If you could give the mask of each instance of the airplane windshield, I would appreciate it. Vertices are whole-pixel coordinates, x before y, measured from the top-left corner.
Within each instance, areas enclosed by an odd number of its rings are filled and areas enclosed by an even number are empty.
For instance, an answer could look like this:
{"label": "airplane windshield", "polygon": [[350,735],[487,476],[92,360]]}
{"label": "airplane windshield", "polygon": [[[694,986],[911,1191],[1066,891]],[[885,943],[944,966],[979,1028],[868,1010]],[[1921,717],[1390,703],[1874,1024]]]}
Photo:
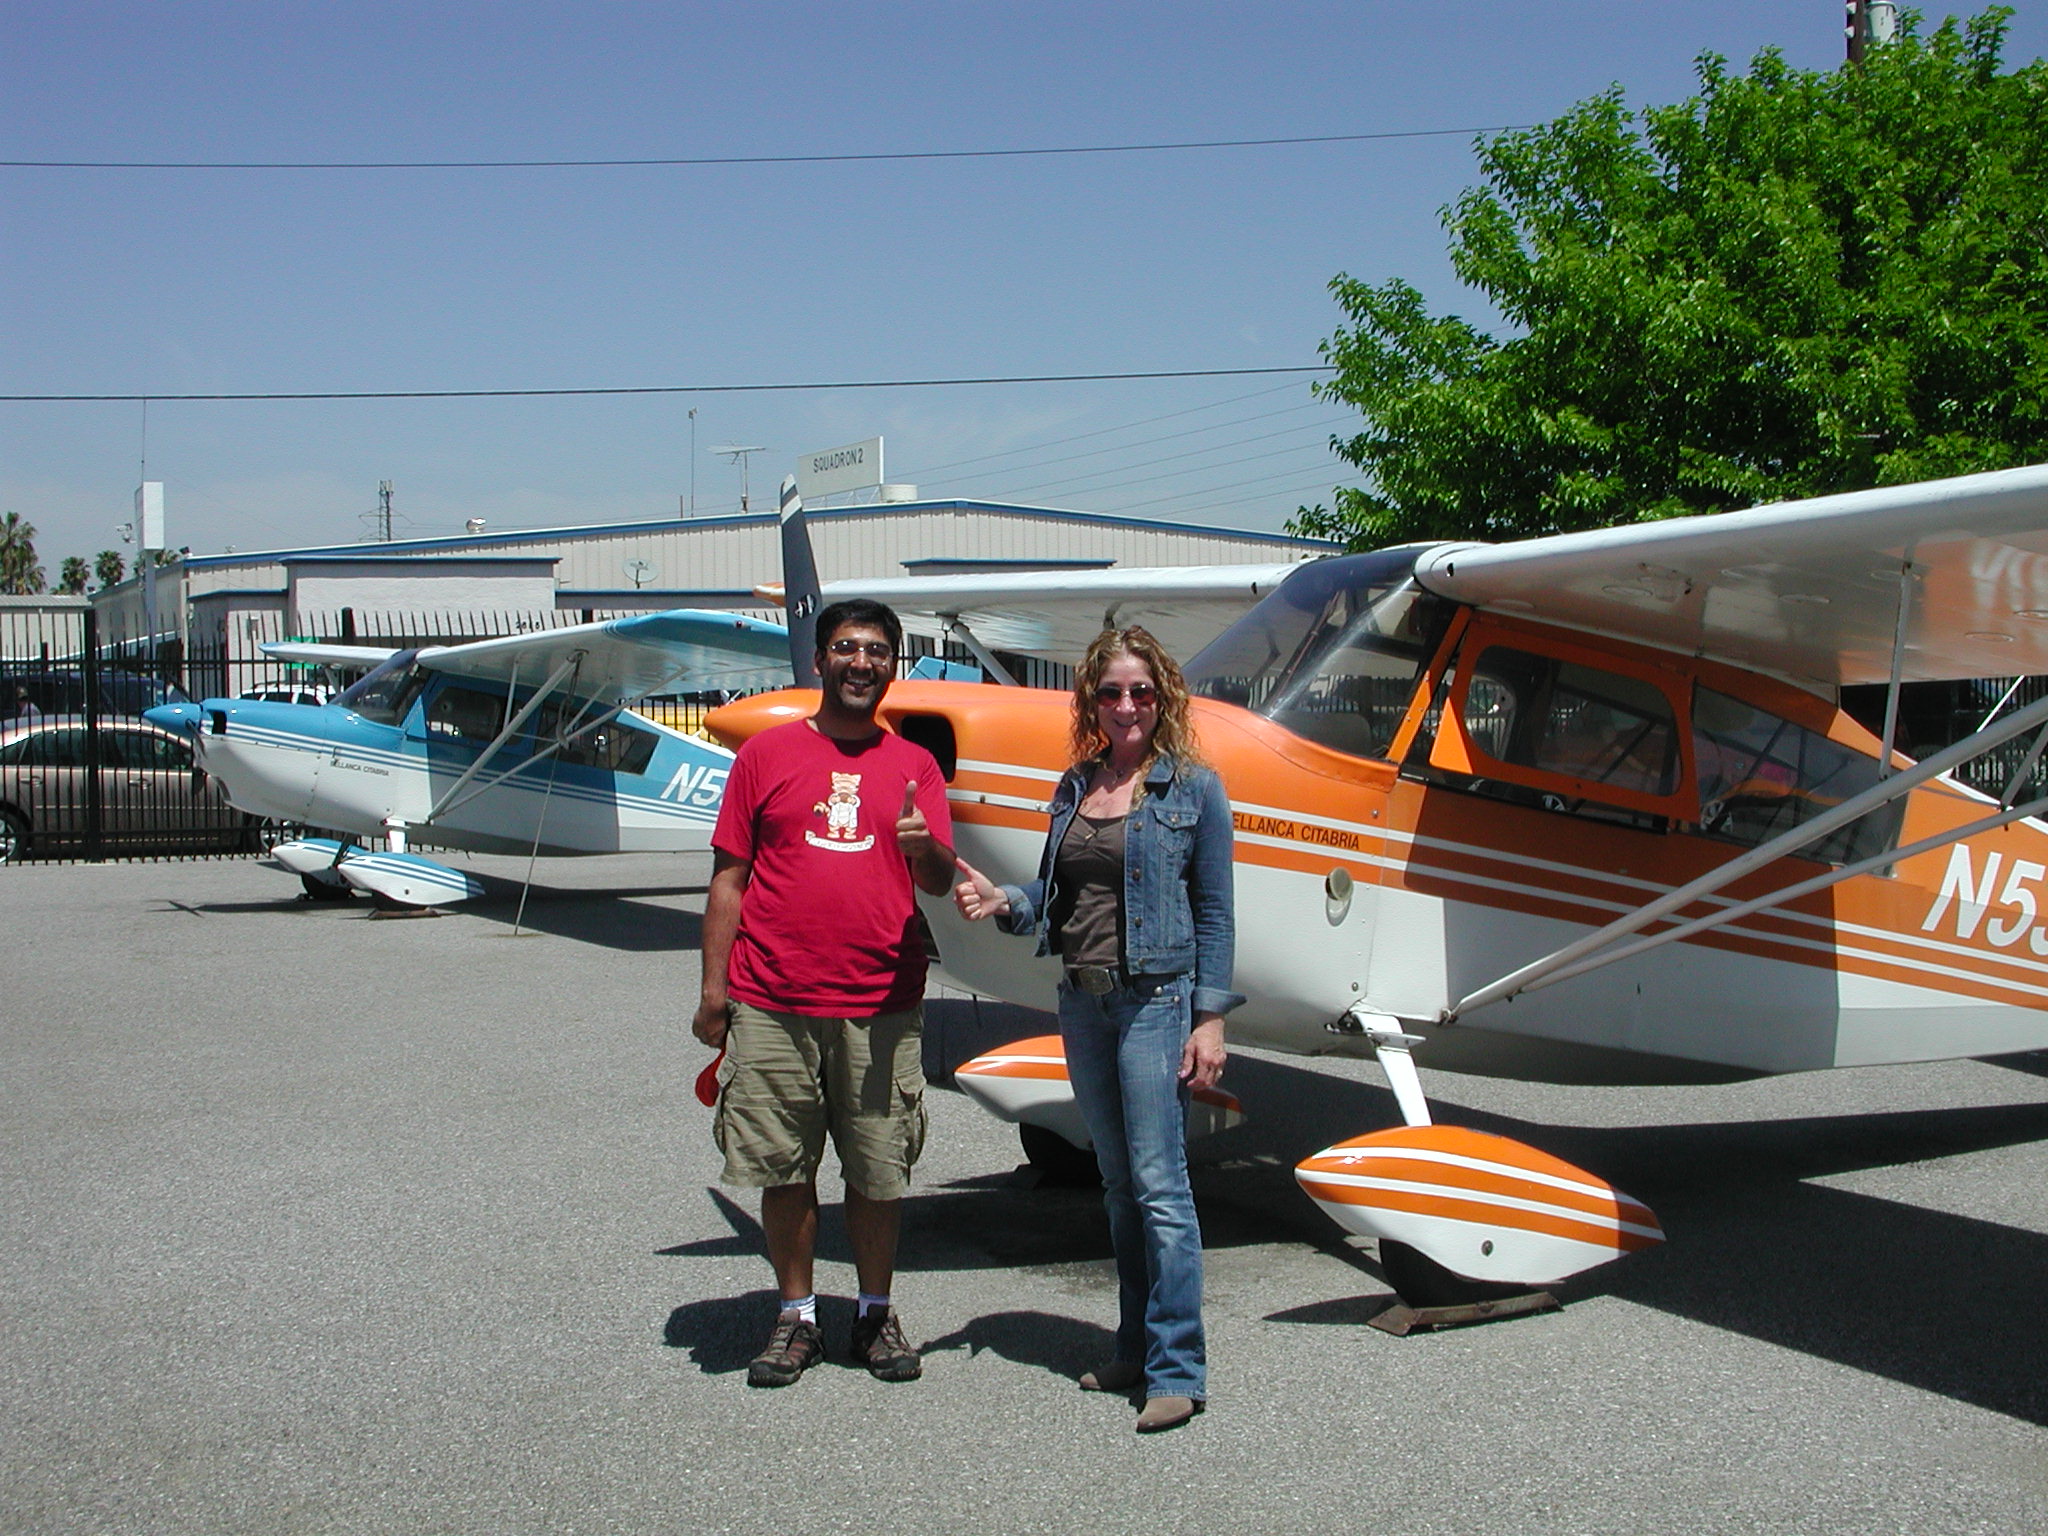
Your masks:
{"label": "airplane windshield", "polygon": [[1192,693],[1240,705],[1309,740],[1355,756],[1385,757],[1452,607],[1413,582],[1413,564],[1423,545],[1365,554],[1327,558],[1305,565],[1203,650],[1188,665],[1186,673]]}
{"label": "airplane windshield", "polygon": [[366,719],[386,724],[398,724],[410,706],[424,677],[415,665],[417,650],[407,649],[397,652],[339,695],[335,702]]}

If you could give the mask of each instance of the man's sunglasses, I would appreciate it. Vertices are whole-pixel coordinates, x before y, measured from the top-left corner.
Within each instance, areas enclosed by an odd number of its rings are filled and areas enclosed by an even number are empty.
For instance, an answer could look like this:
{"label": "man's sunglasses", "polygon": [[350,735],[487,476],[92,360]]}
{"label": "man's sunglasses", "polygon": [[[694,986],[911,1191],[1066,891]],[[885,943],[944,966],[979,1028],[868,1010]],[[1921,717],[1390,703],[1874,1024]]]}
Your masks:
{"label": "man's sunglasses", "polygon": [[1137,682],[1126,687],[1113,683],[1099,684],[1094,691],[1096,704],[1106,707],[1114,706],[1127,696],[1135,707],[1143,707],[1157,703],[1158,693],[1154,684],[1147,682]]}
{"label": "man's sunglasses", "polygon": [[830,641],[826,648],[832,655],[843,657],[862,655],[873,661],[886,662],[894,659],[894,648],[886,642],[864,642],[848,638],[838,638]]}

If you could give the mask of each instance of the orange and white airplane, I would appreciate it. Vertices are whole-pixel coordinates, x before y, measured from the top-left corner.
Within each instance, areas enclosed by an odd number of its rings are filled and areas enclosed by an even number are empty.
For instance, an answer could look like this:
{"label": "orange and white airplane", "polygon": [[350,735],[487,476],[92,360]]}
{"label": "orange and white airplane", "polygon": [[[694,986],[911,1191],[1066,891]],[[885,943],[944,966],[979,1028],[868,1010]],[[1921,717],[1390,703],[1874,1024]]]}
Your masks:
{"label": "orange and white airplane", "polygon": [[[1330,558],[1162,597],[1109,572],[1046,579],[1020,595],[1016,578],[949,577],[939,598],[913,580],[826,586],[892,601],[910,623],[957,635],[1009,621],[1037,653],[1071,660],[1126,600],[1188,617],[1223,601],[1240,615],[1187,663],[1202,750],[1224,775],[1236,818],[1237,1009],[1232,1040],[1284,1052],[1374,1055],[1386,1072],[1406,1123],[1317,1152],[1296,1169],[1305,1190],[1348,1229],[1377,1238],[1395,1286],[1418,1304],[1462,1298],[1460,1283],[1541,1285],[1662,1239],[1655,1215],[1599,1178],[1513,1140],[1433,1123],[1413,1064],[1563,1083],[1704,1083],[1772,1073],[1995,1054],[2048,1047],[2048,832],[2033,770],[2048,740],[2048,701],[2011,712],[1916,766],[1841,712],[1843,685],[1889,683],[1888,737],[1902,682],[2048,672],[2048,465],[1498,546],[1442,543]],[[886,724],[932,749],[946,772],[961,857],[1000,881],[1034,872],[1067,736],[1068,695],[1044,690],[905,682],[881,706]],[[1056,1037],[1021,1042],[961,1067],[959,1084],[1006,1117],[1080,1140]],[[928,914],[947,974],[975,992],[1046,1008],[1057,975],[1030,947],[931,903]],[[728,704],[709,723],[728,745],[814,704],[780,692]],[[1963,787],[1947,771],[1992,750],[2011,765],[2002,799]],[[1234,1104],[1197,1106],[1208,1127],[1230,1122]]]}

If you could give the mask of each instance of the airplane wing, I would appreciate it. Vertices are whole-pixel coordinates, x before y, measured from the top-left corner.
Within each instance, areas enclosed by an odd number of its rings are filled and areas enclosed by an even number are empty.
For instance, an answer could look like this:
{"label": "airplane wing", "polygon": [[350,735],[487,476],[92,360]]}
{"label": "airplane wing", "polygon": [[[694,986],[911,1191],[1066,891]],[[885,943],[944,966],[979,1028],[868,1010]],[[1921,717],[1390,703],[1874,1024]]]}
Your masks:
{"label": "airplane wing", "polygon": [[[787,633],[782,627],[732,613],[678,609],[419,651],[419,665],[452,675],[537,687],[565,662],[580,655],[582,660],[569,689],[576,697],[610,704],[661,693],[760,688],[788,684]],[[394,649],[290,642],[264,645],[264,653],[283,660],[366,668],[397,654]]]}
{"label": "airplane wing", "polygon": [[280,661],[368,672],[397,653],[397,648],[309,642],[278,642],[265,644],[260,647],[264,654]]}
{"label": "airplane wing", "polygon": [[821,587],[824,604],[859,596],[888,603],[912,632],[945,638],[956,624],[964,625],[988,649],[1072,664],[1105,627],[1144,626],[1176,656],[1190,657],[1234,619],[1298,567],[1297,563],[1060,571],[1033,571],[834,581]]}
{"label": "airplane wing", "polygon": [[783,627],[733,613],[677,609],[443,647],[421,649],[419,665],[454,676],[537,686],[566,661],[581,657],[574,679],[563,686],[573,696],[606,704],[634,700],[652,694],[769,687],[788,684],[787,639]]}
{"label": "airplane wing", "polygon": [[1889,681],[1899,618],[1902,565],[1912,563],[1901,675],[1905,682],[2048,673],[2048,464],[1493,546],[1448,544],[1426,552],[1416,567],[1421,584],[1455,600],[1774,673],[1808,688]]}

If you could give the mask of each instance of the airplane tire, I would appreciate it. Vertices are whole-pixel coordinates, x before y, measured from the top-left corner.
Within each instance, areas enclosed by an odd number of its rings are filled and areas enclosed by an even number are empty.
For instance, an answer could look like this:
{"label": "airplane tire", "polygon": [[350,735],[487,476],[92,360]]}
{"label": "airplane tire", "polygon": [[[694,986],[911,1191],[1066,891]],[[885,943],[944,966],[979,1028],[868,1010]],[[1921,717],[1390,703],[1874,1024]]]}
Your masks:
{"label": "airplane tire", "polygon": [[339,902],[351,900],[353,896],[353,889],[345,884],[322,881],[311,875],[302,874],[301,878],[305,899],[317,902]]}
{"label": "airplane tire", "polygon": [[1464,1306],[1526,1294],[1537,1287],[1523,1283],[1474,1281],[1455,1273],[1412,1246],[1395,1240],[1382,1238],[1379,1245],[1380,1264],[1388,1281],[1403,1301],[1413,1308]]}
{"label": "airplane tire", "polygon": [[1038,1125],[1020,1122],[1018,1129],[1021,1145],[1027,1161],[1045,1183],[1068,1186],[1100,1188],[1101,1174],[1092,1149],[1078,1148],[1057,1133]]}

